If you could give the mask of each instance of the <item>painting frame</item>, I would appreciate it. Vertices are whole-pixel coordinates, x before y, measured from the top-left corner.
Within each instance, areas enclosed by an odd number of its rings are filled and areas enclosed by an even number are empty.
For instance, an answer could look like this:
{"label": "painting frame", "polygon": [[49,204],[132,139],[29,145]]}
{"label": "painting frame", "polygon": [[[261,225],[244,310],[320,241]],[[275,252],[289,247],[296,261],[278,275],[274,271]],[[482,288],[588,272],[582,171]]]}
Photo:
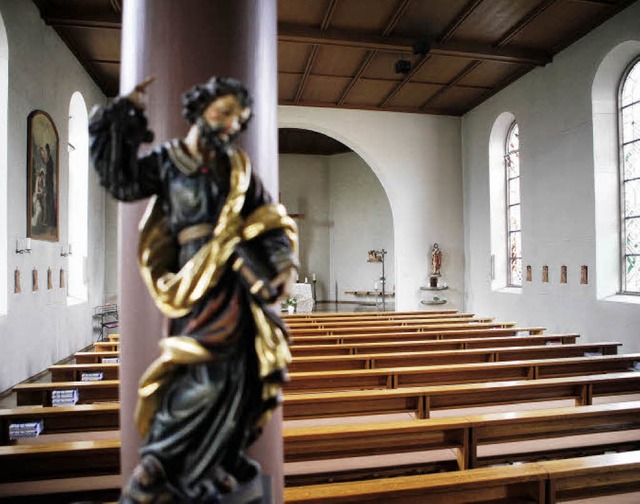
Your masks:
{"label": "painting frame", "polygon": [[55,123],[49,114],[42,110],[33,110],[27,118],[27,236],[35,240],[39,240],[55,242],[59,241],[59,136]]}

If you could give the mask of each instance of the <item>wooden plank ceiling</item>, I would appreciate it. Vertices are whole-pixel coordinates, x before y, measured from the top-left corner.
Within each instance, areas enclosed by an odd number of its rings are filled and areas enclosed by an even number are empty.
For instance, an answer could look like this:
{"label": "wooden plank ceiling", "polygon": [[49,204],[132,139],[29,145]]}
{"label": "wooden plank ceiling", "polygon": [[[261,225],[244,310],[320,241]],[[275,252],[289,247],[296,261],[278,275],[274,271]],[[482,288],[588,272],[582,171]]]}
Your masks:
{"label": "wooden plank ceiling", "polygon": [[[278,0],[278,69],[279,103],[283,105],[311,106],[434,114],[461,116],[524,74],[551,61],[554,55],[636,0]],[[107,96],[114,96],[118,93],[121,23],[121,0],[33,0],[46,23],[54,28]]]}

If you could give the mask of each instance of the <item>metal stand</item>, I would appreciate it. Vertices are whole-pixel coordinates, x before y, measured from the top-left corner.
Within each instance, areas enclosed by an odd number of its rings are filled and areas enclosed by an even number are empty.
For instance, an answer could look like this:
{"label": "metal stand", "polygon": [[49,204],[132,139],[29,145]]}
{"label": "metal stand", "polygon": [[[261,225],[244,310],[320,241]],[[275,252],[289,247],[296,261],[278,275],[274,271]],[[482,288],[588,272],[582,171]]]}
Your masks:
{"label": "metal stand", "polygon": [[386,282],[385,271],[385,257],[387,253],[386,249],[377,250],[369,251],[369,257],[368,262],[378,262],[382,264],[382,274],[380,278],[381,284],[381,289],[382,311],[386,311],[386,295],[385,286]]}

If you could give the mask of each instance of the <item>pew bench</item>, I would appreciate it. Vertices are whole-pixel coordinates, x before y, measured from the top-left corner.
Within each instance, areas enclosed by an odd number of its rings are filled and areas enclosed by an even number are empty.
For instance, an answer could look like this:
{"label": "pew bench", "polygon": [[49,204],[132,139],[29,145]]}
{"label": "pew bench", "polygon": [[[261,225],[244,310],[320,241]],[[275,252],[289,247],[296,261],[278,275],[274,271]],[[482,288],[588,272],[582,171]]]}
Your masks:
{"label": "pew bench", "polygon": [[413,352],[447,350],[455,350],[520,346],[553,345],[568,345],[575,344],[580,335],[576,334],[552,334],[548,335],[541,335],[499,336],[483,338],[469,338],[415,341],[393,341],[364,343],[326,344],[297,344],[290,347],[291,352],[294,357],[307,357],[337,355],[354,355],[366,353]]}
{"label": "pew bench", "polygon": [[429,418],[432,411],[440,410],[523,403],[527,402],[566,399],[574,400],[576,405],[593,405],[593,397],[616,396],[640,393],[640,372],[636,371],[555,378],[430,386],[375,390],[365,390],[342,392],[329,392],[298,394],[285,394],[284,418],[288,420],[329,417],[375,415],[393,413],[404,413],[415,414],[417,418]]}
{"label": "pew bench", "polygon": [[457,328],[449,327],[445,329],[431,328],[413,332],[394,332],[351,334],[329,334],[313,336],[293,336],[292,341],[293,346],[301,344],[341,344],[398,341],[410,340],[415,341],[423,341],[439,339],[482,338],[501,336],[516,336],[521,334],[542,335],[545,329],[544,327],[510,327],[506,328],[486,327],[482,324],[475,324],[471,327]]}
{"label": "pew bench", "polygon": [[407,318],[390,320],[370,319],[339,321],[305,322],[286,322],[289,329],[293,331],[308,329],[329,329],[357,327],[363,325],[386,326],[399,326],[397,327],[425,324],[440,323],[490,322],[494,320],[492,317],[473,317],[475,315],[468,313],[457,314],[430,316],[424,316]]}
{"label": "pew bench", "polygon": [[94,351],[119,351],[120,347],[120,342],[98,341],[93,344]]}
{"label": "pew bench", "polygon": [[333,319],[340,320],[368,319],[371,318],[384,320],[385,319],[392,320],[398,318],[403,318],[426,315],[456,314],[458,311],[454,309],[445,309],[447,310],[397,311],[392,312],[388,311],[356,312],[338,312],[340,313],[330,312],[301,313],[293,314],[283,314],[282,317],[285,321],[304,321],[315,320],[324,321]]}
{"label": "pew bench", "polygon": [[26,423],[43,421],[44,427],[42,435],[75,432],[81,432],[111,430],[119,430],[119,417],[120,405],[116,403],[97,403],[92,404],[58,407],[22,407],[6,409],[0,409],[0,445],[10,444],[9,435],[9,425],[17,423]]}
{"label": "pew bench", "polygon": [[362,390],[386,388],[393,389],[430,384],[475,383],[510,380],[537,380],[542,378],[622,372],[634,368],[640,360],[640,354],[628,354],[624,355],[607,355],[588,357],[575,357],[494,362],[416,366],[369,369],[308,372],[289,372],[290,381],[283,386],[286,393],[301,393],[325,391]]}
{"label": "pew bench", "polygon": [[16,395],[17,406],[33,405],[52,406],[52,391],[71,390],[77,389],[79,398],[78,404],[86,404],[100,402],[113,402],[119,400],[119,380],[102,380],[100,381],[86,381],[52,382],[48,383],[44,382],[26,383],[16,385],[13,389]]}
{"label": "pew bench", "polygon": [[51,374],[51,381],[57,382],[83,381],[83,379],[89,379],[92,374],[98,373],[102,375],[102,380],[119,380],[119,363],[91,363],[89,364],[63,364],[50,366],[48,369]]}
{"label": "pew bench", "polygon": [[285,502],[292,504],[314,504],[360,502],[410,503],[423,502],[442,504],[470,502],[483,503],[500,503],[510,504],[528,502],[552,504],[562,500],[626,493],[640,490],[640,451],[624,452],[518,465],[473,469],[459,472],[422,475],[285,488]]}
{"label": "pew bench", "polygon": [[[288,428],[283,431],[285,460],[291,469],[285,468],[287,486],[345,480],[352,478],[353,472],[335,459],[355,457],[412,453],[448,449],[457,454],[457,470],[522,461],[529,462],[553,458],[602,453],[613,450],[638,450],[640,443],[640,401],[613,403],[599,405],[445,418],[381,423],[298,428]],[[397,474],[401,457],[392,457],[385,465],[375,464],[366,468],[366,462],[358,472],[366,474]],[[423,460],[410,465],[404,461],[402,467],[407,473],[424,471]],[[534,451],[522,451],[522,447],[504,444],[535,440],[537,445]],[[430,462],[434,471],[452,470],[448,459],[438,463]],[[479,455],[480,447],[501,443],[493,453]],[[330,470],[323,463],[318,469],[309,461],[332,460]],[[572,436],[587,436],[577,442]],[[305,462],[302,468],[294,464],[298,462]],[[553,441],[540,443],[540,438]],[[608,433],[604,438],[595,434]]]}
{"label": "pew bench", "polygon": [[289,372],[311,372],[335,370],[366,369],[416,366],[507,361],[517,360],[548,359],[583,356],[587,354],[600,355],[615,355],[621,343],[617,342],[603,342],[599,343],[568,345],[545,345],[521,347],[517,346],[512,347],[451,350],[411,351],[401,351],[390,353],[363,353],[351,355],[323,355],[315,357],[307,357],[295,356],[293,360],[288,366]]}
{"label": "pew bench", "polygon": [[73,355],[77,364],[83,364],[102,363],[104,359],[119,359],[120,355],[120,351],[95,351],[91,352],[77,352]]}
{"label": "pew bench", "polygon": [[457,319],[444,320],[440,319],[431,323],[420,322],[416,324],[399,326],[395,324],[385,325],[373,324],[357,324],[351,327],[341,327],[321,329],[317,328],[309,329],[294,329],[289,332],[294,337],[327,336],[340,336],[362,334],[385,334],[401,332],[427,332],[441,330],[450,330],[474,328],[475,329],[506,328],[515,327],[515,322],[503,322],[485,321],[466,320],[462,322]]}

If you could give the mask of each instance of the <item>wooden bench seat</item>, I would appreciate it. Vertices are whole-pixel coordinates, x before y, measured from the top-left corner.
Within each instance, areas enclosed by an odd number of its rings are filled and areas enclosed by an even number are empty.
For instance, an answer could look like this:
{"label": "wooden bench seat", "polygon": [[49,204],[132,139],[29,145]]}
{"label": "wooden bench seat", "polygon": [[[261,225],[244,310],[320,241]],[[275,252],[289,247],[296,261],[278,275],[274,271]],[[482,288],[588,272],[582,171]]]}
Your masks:
{"label": "wooden bench seat", "polygon": [[508,381],[400,388],[396,389],[314,393],[285,395],[284,418],[289,419],[373,415],[404,412],[415,414],[417,418],[429,418],[431,411],[448,409],[523,403],[535,401],[548,401],[562,399],[573,399],[576,405],[591,405],[594,397],[605,396],[614,396],[640,393],[640,372],[636,371],[629,372],[532,380]]}
{"label": "wooden bench seat", "polygon": [[31,480],[80,477],[88,475],[115,474],[120,473],[120,440],[98,440],[96,441],[71,441],[41,444],[29,444],[10,446],[0,446],[0,472],[3,482],[30,481]]}
{"label": "wooden bench seat", "polygon": [[14,386],[13,390],[16,395],[17,406],[30,405],[52,406],[52,392],[55,390],[68,390],[77,389],[79,397],[78,404],[87,404],[99,402],[113,402],[119,400],[119,380],[103,380],[101,381],[87,381],[51,382],[47,383],[45,382],[25,383]]}
{"label": "wooden bench seat", "polygon": [[120,340],[120,334],[112,333],[113,334],[108,334],[107,339],[111,342],[119,342]]}
{"label": "wooden bench seat", "polygon": [[305,357],[295,356],[293,360],[288,366],[289,372],[309,372],[335,370],[386,368],[395,367],[489,362],[538,359],[552,359],[583,356],[589,354],[615,355],[621,343],[617,342],[602,342],[598,343],[567,345],[541,345],[537,346],[490,348],[454,350],[414,351],[402,351],[391,353],[376,353],[334,356],[330,355],[323,355],[315,357]]}
{"label": "wooden bench seat", "polygon": [[318,321],[293,321],[287,322],[287,326],[292,330],[307,328],[311,329],[315,328],[318,329],[344,327],[351,327],[359,325],[378,325],[380,326],[393,325],[401,326],[444,321],[450,320],[459,322],[470,321],[491,321],[495,319],[488,317],[476,317],[470,313],[456,313],[453,314],[425,315],[410,317],[391,319],[356,319],[340,320]]}
{"label": "wooden bench seat", "polygon": [[451,330],[472,328],[477,329],[504,328],[515,327],[516,323],[510,322],[476,321],[468,320],[462,322],[456,319],[452,319],[448,321],[439,320],[432,323],[421,323],[409,325],[405,325],[401,327],[395,324],[388,325],[368,324],[357,324],[351,327],[342,327],[322,329],[294,329],[289,332],[295,338],[308,336],[331,336],[336,335],[340,336],[362,334],[379,334],[403,332],[424,332],[442,330]]}
{"label": "wooden bench seat", "polygon": [[93,344],[93,348],[97,351],[119,351],[120,347],[120,342],[99,341]]}
{"label": "wooden bench seat", "polygon": [[77,352],[73,355],[77,364],[81,364],[102,363],[102,360],[106,358],[108,359],[119,358],[121,353],[118,351],[95,351],[91,352]]}
{"label": "wooden bench seat", "polygon": [[303,344],[293,345],[289,348],[294,357],[306,357],[336,355],[354,355],[365,353],[411,352],[489,348],[520,346],[553,345],[564,345],[575,344],[579,334],[549,334],[543,335],[500,336],[483,338],[469,338],[417,341],[392,341],[363,343],[327,344]]}
{"label": "wooden bench seat", "polygon": [[432,474],[285,488],[285,501],[289,504],[314,504],[360,502],[410,503],[423,502],[442,504],[469,502],[482,503],[516,503],[529,502],[553,504],[561,500],[625,493],[640,490],[640,451],[626,452],[516,465],[474,469],[458,472]]}
{"label": "wooden bench seat", "polygon": [[5,445],[9,444],[9,425],[13,423],[23,423],[44,421],[43,435],[76,432],[115,430],[119,429],[119,417],[120,405],[116,403],[97,403],[90,404],[60,407],[22,407],[6,409],[0,409],[0,444]]}
{"label": "wooden bench seat", "polygon": [[283,386],[286,393],[300,393],[305,392],[378,389],[383,388],[392,389],[430,384],[475,383],[495,381],[549,378],[555,377],[620,372],[633,368],[640,359],[640,354],[628,354],[550,359],[540,359],[502,362],[488,362],[468,364],[456,364],[397,367],[373,369],[306,372],[295,372],[288,374],[291,380]]}
{"label": "wooden bench seat", "polygon": [[[589,406],[445,418],[381,423],[284,429],[285,463],[306,462],[303,469],[287,475],[287,486],[345,480],[350,478],[350,471],[336,459],[331,465],[336,468],[319,472],[310,461],[356,457],[385,455],[449,449],[457,453],[458,470],[508,463],[602,453],[611,450],[629,450],[629,438],[634,440],[630,449],[638,449],[640,441],[640,401]],[[377,464],[369,470],[377,474],[397,473],[399,458],[387,458],[388,467]],[[522,452],[519,445],[504,445],[504,443],[538,440],[543,438],[551,441],[539,443],[535,452]],[[479,457],[479,447],[502,442],[497,455]],[[569,443],[559,447],[559,438],[569,438],[579,435],[592,435],[575,444]],[[450,465],[447,459],[434,466],[434,470],[446,470]],[[419,462],[415,467],[403,466],[408,473],[421,470]],[[611,433],[623,431],[633,434],[611,438]],[[607,433],[606,440],[592,434]]]}
{"label": "wooden bench seat", "polygon": [[90,373],[102,373],[102,380],[118,380],[120,367],[119,363],[95,363],[91,364],[71,364],[53,365],[48,368],[51,374],[51,379],[53,382],[76,381],[82,381],[83,377]]}
{"label": "wooden bench seat", "polygon": [[545,327],[511,327],[505,328],[485,327],[481,324],[477,324],[472,327],[439,329],[433,328],[412,332],[393,332],[353,334],[306,336],[293,336],[291,346],[302,344],[343,344],[408,340],[413,341],[424,341],[438,339],[483,338],[502,336],[516,336],[520,334],[541,335],[544,331]]}
{"label": "wooden bench seat", "polygon": [[426,314],[430,315],[451,314],[460,313],[454,309],[448,309],[446,310],[410,311],[399,311],[393,312],[389,311],[353,312],[319,312],[309,313],[283,314],[282,318],[286,321],[321,320],[328,320],[335,319],[339,320],[348,319],[368,319],[372,318],[387,319],[391,319],[419,316]]}
{"label": "wooden bench seat", "polygon": [[32,504],[44,502],[50,503],[89,502],[116,502],[120,495],[122,479],[119,473],[100,476],[85,476],[77,478],[62,478],[8,483],[0,482],[0,502],[10,504]]}

